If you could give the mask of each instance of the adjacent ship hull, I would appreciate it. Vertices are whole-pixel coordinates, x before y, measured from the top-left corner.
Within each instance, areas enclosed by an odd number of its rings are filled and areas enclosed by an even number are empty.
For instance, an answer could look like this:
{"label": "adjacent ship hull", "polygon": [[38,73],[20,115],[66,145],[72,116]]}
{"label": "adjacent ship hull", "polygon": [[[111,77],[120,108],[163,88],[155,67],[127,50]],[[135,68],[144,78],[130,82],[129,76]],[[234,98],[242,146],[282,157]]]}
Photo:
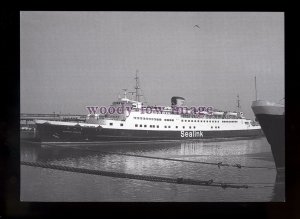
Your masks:
{"label": "adjacent ship hull", "polygon": [[118,141],[140,141],[163,140],[178,140],[201,139],[228,138],[244,138],[259,137],[263,135],[261,129],[230,130],[198,131],[200,130],[170,131],[139,130],[125,129],[109,129],[94,125],[95,126],[84,126],[80,124],[74,125],[73,126],[60,124],[61,125],[56,125],[48,123],[44,123],[42,124],[37,124],[37,136],[41,142],[85,142]]}
{"label": "adjacent ship hull", "polygon": [[259,100],[257,101],[253,101],[252,106],[251,106],[254,113],[259,122],[264,133],[271,147],[275,163],[277,170],[285,169],[285,112],[284,105],[277,104],[266,101]]}

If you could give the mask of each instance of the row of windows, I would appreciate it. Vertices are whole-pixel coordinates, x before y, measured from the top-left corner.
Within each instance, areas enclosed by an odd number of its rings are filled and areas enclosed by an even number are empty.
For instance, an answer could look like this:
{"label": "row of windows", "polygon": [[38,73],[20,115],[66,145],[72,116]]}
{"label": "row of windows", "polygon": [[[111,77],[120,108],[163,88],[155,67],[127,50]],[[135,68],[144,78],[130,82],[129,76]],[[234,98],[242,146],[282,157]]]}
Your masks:
{"label": "row of windows", "polygon": [[161,121],[161,119],[159,118],[155,118],[141,117],[133,117],[134,119],[147,120],[157,121]]}
{"label": "row of windows", "polygon": [[[143,127],[143,126],[141,123],[140,125],[136,124],[135,123],[135,127]],[[155,125],[149,125],[150,128],[155,128]],[[159,125],[156,125],[156,128],[159,128]],[[147,127],[147,125],[144,125],[144,127]]]}
{"label": "row of windows", "polygon": [[[201,122],[206,123],[218,123],[221,121],[217,120],[181,120],[181,122],[199,122],[203,123]],[[236,123],[239,121],[235,121],[229,120],[229,121],[223,120],[222,123]]]}
{"label": "row of windows", "polygon": [[[141,125],[135,124],[135,127],[142,127],[146,128],[148,126],[146,125],[139,124]],[[155,125],[149,125],[150,128],[155,128]],[[164,128],[171,128],[171,126],[164,126]],[[215,128],[219,129],[220,127],[219,126],[215,126]],[[156,128],[159,128],[159,125],[156,125]],[[189,126],[189,129],[192,129],[192,126]],[[193,129],[196,129],[195,125],[194,127],[193,125]],[[185,126],[182,126],[183,129],[185,129]],[[174,126],[176,127],[177,130],[178,128],[178,126]],[[211,129],[213,129],[213,126],[211,126]]]}
{"label": "row of windows", "polygon": [[[109,123],[110,126],[114,125],[112,124],[114,123]],[[123,123],[120,123],[120,126],[123,126]]]}
{"label": "row of windows", "polygon": [[[188,120],[184,119],[186,120],[181,120],[181,122],[193,122],[210,123],[218,123],[221,121],[217,120]],[[134,119],[147,120],[157,121],[161,121],[163,119],[158,118],[154,118],[140,117],[133,117]],[[238,122],[237,120],[233,121],[235,120],[223,120],[222,123],[236,123]],[[174,119],[164,119],[164,121],[174,121]]]}
{"label": "row of windows", "polygon": [[234,122],[234,120],[230,120],[226,121],[228,120],[223,120],[222,123],[235,123],[239,122],[235,120]]}
{"label": "row of windows", "polygon": [[[160,118],[155,118],[141,117],[132,117],[135,119],[146,120],[159,121],[163,120]],[[164,121],[174,121],[174,119],[164,119]]]}
{"label": "row of windows", "polygon": [[[148,127],[152,128],[155,128],[155,125],[151,125]],[[221,121],[224,122],[238,122],[236,121]],[[123,126],[123,123],[120,123],[120,126]],[[112,124],[114,123],[110,123],[110,126],[114,125]],[[136,127],[138,127],[137,123],[135,126]],[[144,127],[147,127],[147,125],[144,125]],[[183,126],[183,130],[185,127],[186,126]],[[167,126],[163,126],[166,128],[167,128]],[[171,128],[169,125],[168,128]],[[219,126],[214,126],[217,127],[219,128]],[[158,124],[157,127],[158,128],[159,128]],[[191,125],[189,128],[191,129]],[[142,127],[142,125],[139,126]],[[178,126],[175,127],[178,128]],[[195,130],[195,125],[194,128]],[[213,127],[212,125],[211,127]]]}
{"label": "row of windows", "polygon": [[[163,119],[158,118],[154,118],[142,117],[133,117],[134,119],[147,120],[161,121]],[[164,121],[174,121],[174,119],[164,119]]]}
{"label": "row of windows", "polygon": [[181,120],[181,122],[196,122],[211,123],[219,123],[219,121],[215,120]]}

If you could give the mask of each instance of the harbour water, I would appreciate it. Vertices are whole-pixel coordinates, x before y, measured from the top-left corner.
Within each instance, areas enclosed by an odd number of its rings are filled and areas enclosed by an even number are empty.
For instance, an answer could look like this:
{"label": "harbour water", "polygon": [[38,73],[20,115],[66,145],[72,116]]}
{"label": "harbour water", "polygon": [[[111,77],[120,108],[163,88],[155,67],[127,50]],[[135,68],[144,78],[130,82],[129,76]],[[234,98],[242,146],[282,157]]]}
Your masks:
{"label": "harbour water", "polygon": [[[278,178],[270,146],[264,136],[263,138],[224,141],[164,142],[166,143],[150,142],[146,143],[83,145],[54,146],[35,144],[21,141],[21,161],[27,161],[72,167],[115,172],[142,175],[146,175],[176,178],[186,178],[200,180],[212,180],[216,182],[229,183],[239,185],[248,185],[250,188],[226,188],[196,185],[175,184],[163,182],[154,182],[142,180],[118,178],[57,170],[21,165],[21,201],[56,202],[169,202],[257,202],[284,201],[284,178]],[[233,165],[237,164],[242,165],[242,168],[230,166],[221,166],[198,163],[192,163],[121,155],[123,154],[138,155],[156,157],[160,157],[211,163],[220,163]]]}

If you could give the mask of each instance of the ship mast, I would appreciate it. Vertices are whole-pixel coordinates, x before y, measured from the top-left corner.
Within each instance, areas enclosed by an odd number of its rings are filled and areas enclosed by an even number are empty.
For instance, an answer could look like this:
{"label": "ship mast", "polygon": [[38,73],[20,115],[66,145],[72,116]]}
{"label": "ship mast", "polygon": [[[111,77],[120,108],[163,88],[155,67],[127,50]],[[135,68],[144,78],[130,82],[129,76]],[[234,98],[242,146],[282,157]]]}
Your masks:
{"label": "ship mast", "polygon": [[255,100],[257,100],[257,93],[256,80],[256,75],[255,77]]}
{"label": "ship mast", "polygon": [[138,101],[139,103],[140,99],[139,97],[142,96],[144,96],[139,93],[140,88],[139,84],[138,71],[137,69],[136,72],[136,78],[135,76],[136,83],[135,87],[136,101]]}
{"label": "ship mast", "polygon": [[237,107],[239,113],[241,107],[240,104],[239,93],[237,96]]}
{"label": "ship mast", "polygon": [[124,92],[124,98],[127,99],[127,95],[126,97],[127,93],[127,89],[122,89]]}

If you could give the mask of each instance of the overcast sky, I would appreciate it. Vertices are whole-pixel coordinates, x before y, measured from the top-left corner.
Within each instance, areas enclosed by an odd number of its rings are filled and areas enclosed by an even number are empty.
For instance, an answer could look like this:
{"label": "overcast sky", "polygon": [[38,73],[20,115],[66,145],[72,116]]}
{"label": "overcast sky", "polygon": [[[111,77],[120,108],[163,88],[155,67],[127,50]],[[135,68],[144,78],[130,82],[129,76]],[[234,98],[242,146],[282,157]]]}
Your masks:
{"label": "overcast sky", "polygon": [[135,73],[138,69],[143,93],[150,105],[170,105],[170,97],[175,96],[181,96],[186,98],[186,104],[190,106],[212,106],[225,110],[236,110],[236,95],[240,96],[242,111],[250,118],[254,118],[251,108],[251,101],[255,99],[254,78],[256,74],[259,99],[278,101],[284,97],[284,13],[274,12],[259,13],[255,12],[161,12],[20,12],[20,33],[21,83],[20,87],[21,97],[21,113],[51,113],[55,112],[87,114],[85,106],[107,106],[118,97],[124,87],[133,90]]}

